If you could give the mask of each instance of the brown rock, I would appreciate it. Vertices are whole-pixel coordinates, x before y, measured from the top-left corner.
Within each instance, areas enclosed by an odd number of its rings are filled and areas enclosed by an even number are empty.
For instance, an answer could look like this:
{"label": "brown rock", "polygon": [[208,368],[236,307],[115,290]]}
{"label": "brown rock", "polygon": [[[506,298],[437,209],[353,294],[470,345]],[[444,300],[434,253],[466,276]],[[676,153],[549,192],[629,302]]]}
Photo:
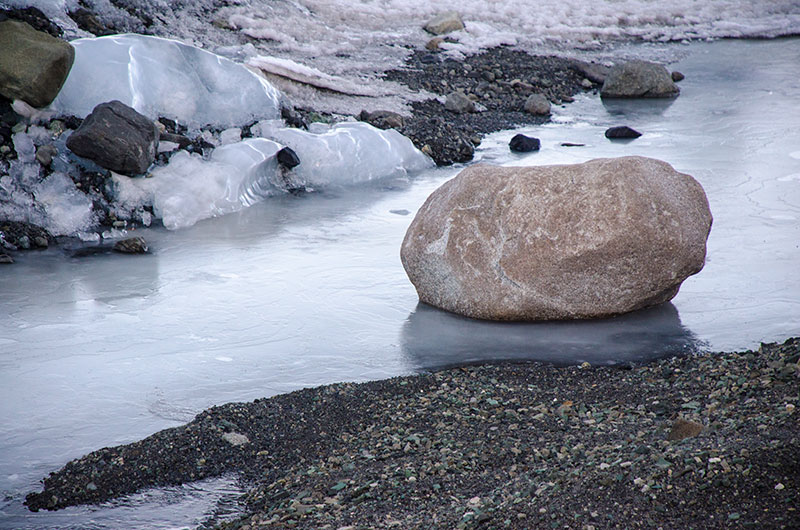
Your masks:
{"label": "brown rock", "polygon": [[401,260],[422,302],[470,317],[497,320],[542,320],[608,317],[668,301],[676,295],[683,279],[702,270],[712,218],[703,189],[691,176],[679,173],[665,162],[642,157],[626,157],[614,159],[599,159],[576,165],[528,167],[497,167],[478,165],[466,169],[435,191],[425,202],[409,228],[402,245]]}
{"label": "brown rock", "polygon": [[122,253],[133,254],[143,254],[148,252],[148,247],[144,238],[138,236],[122,240],[115,242],[113,246],[113,251]]}
{"label": "brown rock", "polygon": [[677,441],[696,436],[702,432],[704,428],[702,424],[692,421],[679,418],[674,421],[670,432],[667,437],[668,440],[673,441]]}
{"label": "brown rock", "polygon": [[456,31],[466,29],[459,13],[455,11],[448,11],[438,15],[429,21],[424,27],[425,30],[430,33],[436,35],[441,35]]}
{"label": "brown rock", "polygon": [[439,49],[440,45],[445,40],[441,37],[434,37],[427,42],[425,46],[427,50],[431,51],[435,51]]}

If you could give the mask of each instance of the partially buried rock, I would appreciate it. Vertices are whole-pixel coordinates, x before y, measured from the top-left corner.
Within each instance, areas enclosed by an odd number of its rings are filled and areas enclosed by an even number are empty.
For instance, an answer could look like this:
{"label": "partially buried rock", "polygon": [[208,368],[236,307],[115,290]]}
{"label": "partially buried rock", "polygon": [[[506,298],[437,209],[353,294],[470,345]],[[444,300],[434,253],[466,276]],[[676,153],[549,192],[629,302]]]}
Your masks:
{"label": "partially buried rock", "polygon": [[144,238],[138,236],[114,242],[113,251],[121,253],[132,254],[143,254],[148,252],[148,246]]}
{"label": "partially buried rock", "polygon": [[447,95],[445,104],[445,108],[450,111],[456,113],[470,113],[476,110],[474,102],[461,92],[454,92]]}
{"label": "partially buried rock", "polygon": [[542,94],[531,94],[524,103],[524,110],[532,115],[545,116],[550,115],[551,111],[551,106],[549,100]]}
{"label": "partially buried rock", "polygon": [[604,318],[668,301],[674,297],[685,278],[700,271],[704,264],[707,238],[712,220],[704,190],[691,176],[679,173],[665,162],[643,157],[625,157],[613,159],[599,159],[576,165],[524,167],[471,166],[440,187],[427,199],[408,229],[401,250],[402,263],[422,302],[469,317],[497,320],[535,320]]}
{"label": "partially buried rock", "polygon": [[616,126],[610,128],[605,131],[605,137],[609,139],[634,139],[639,137],[643,134],[627,126]]}
{"label": "partially buried rock", "polygon": [[540,140],[537,138],[531,137],[521,134],[517,134],[509,141],[509,147],[511,151],[523,153],[528,152],[540,150]]}
{"label": "partially buried rock", "polygon": [[392,111],[382,110],[371,112],[364,110],[363,109],[359,116],[359,120],[366,122],[375,127],[382,129],[399,129],[403,127],[405,123],[403,116],[398,113]]}
{"label": "partially buried rock", "polygon": [[0,94],[12,100],[20,99],[37,108],[46,106],[52,102],[62,87],[74,61],[75,51],[71,45],[46,33],[35,30],[25,23],[12,20],[0,21]]}
{"label": "partially buried rock", "polygon": [[295,151],[289,147],[285,147],[277,152],[276,157],[277,160],[280,165],[288,169],[292,169],[300,164],[300,160]]}
{"label": "partially buried rock", "polygon": [[466,29],[459,13],[455,11],[448,11],[440,14],[429,21],[424,27],[425,30],[430,33],[436,35],[446,34],[451,32]]}
{"label": "partially buried rock", "polygon": [[77,155],[91,160],[103,167],[119,173],[131,175],[144,173],[153,162],[157,151],[159,135],[158,129],[152,121],[129,106],[117,100],[97,105],[80,126],[67,140],[66,146]]}
{"label": "partially buried rock", "polygon": [[669,71],[662,65],[640,60],[634,60],[612,67],[605,79],[601,92],[601,97],[608,98],[665,98],[677,96],[680,91],[673,81]]}

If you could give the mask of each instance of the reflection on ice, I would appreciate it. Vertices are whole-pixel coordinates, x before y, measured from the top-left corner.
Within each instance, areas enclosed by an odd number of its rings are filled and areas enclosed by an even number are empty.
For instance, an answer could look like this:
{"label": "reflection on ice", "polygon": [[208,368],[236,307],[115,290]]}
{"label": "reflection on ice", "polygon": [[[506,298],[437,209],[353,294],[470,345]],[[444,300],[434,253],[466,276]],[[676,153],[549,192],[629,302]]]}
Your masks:
{"label": "reflection on ice", "polygon": [[261,119],[274,119],[280,117],[280,93],[265,80],[241,65],[207,51],[172,40],[143,35],[124,34],[103,37],[80,39],[71,42],[75,49],[75,61],[63,88],[50,107],[58,112],[84,117],[98,104],[112,100],[118,100],[152,118],[163,116],[193,126],[212,124],[224,127],[244,124]]}
{"label": "reflection on ice", "polygon": [[[402,177],[432,166],[433,161],[413,146],[410,140],[394,130],[381,130],[364,123],[342,123],[319,135],[297,129],[265,129],[282,144],[263,138],[254,138],[216,148],[209,159],[183,151],[173,156],[168,165],[154,169],[151,178],[131,178],[114,175],[119,197],[129,209],[141,204],[152,204],[157,217],[162,218],[165,227],[174,229],[191,226],[200,220],[235,212],[271,196],[299,189],[312,189],[361,183],[380,178]],[[300,165],[290,170],[278,164],[276,156],[283,144],[293,147],[300,159]]]}
{"label": "reflection on ice", "polygon": [[409,316],[402,329],[402,349],[412,364],[423,370],[483,361],[510,360],[533,360],[559,364],[576,364],[587,361],[593,364],[612,364],[628,362],[644,362],[667,356],[696,352],[704,347],[692,332],[682,326],[677,310],[670,302],[614,318],[597,320],[530,323],[491,322],[471,319],[443,311],[421,303]]}

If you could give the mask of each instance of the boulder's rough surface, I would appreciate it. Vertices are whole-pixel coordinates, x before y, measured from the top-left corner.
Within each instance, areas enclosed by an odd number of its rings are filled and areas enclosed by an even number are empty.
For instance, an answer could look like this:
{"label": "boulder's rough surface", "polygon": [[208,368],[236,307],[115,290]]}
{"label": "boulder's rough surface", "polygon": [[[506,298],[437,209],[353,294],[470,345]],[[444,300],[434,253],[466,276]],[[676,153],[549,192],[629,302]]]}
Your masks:
{"label": "boulder's rough surface", "polygon": [[680,91],[673,81],[671,74],[663,65],[640,60],[633,60],[612,67],[605,79],[601,92],[601,97],[612,98],[664,98],[677,96]]}
{"label": "boulder's rough surface", "polygon": [[510,140],[509,145],[510,150],[514,152],[518,152],[522,153],[534,151],[539,151],[541,144],[539,139],[521,134],[517,134]]}
{"label": "boulder's rough surface", "polygon": [[73,47],[68,43],[43,32],[35,30],[26,23],[12,20],[0,21],[0,94],[12,100],[20,99],[37,108],[46,106],[52,102],[63,85],[74,61],[75,53]]}
{"label": "boulder's rough surface", "polygon": [[92,160],[102,167],[123,174],[142,174],[153,163],[157,150],[159,135],[156,125],[148,118],[119,101],[98,104],[81,125],[67,140],[66,144],[69,149],[79,156]]}
{"label": "boulder's rough surface", "polygon": [[402,245],[401,261],[422,302],[470,317],[497,320],[533,320],[580,319],[608,317],[668,301],[676,295],[682,280],[702,269],[712,219],[705,193],[698,182],[661,161],[642,157],[625,157],[613,159],[599,159],[576,165],[528,167],[498,167],[478,165],[466,169],[435,191],[426,201],[411,224]]}
{"label": "boulder's rough surface", "polygon": [[549,101],[543,94],[531,94],[524,103],[524,110],[533,115],[546,116],[551,114],[551,106]]}
{"label": "boulder's rough surface", "polygon": [[456,31],[466,29],[459,13],[455,11],[449,11],[440,14],[429,21],[424,27],[425,30],[434,35],[441,35]]}
{"label": "boulder's rough surface", "polygon": [[458,114],[475,112],[476,108],[474,102],[461,92],[452,92],[446,96],[445,108],[450,111]]}

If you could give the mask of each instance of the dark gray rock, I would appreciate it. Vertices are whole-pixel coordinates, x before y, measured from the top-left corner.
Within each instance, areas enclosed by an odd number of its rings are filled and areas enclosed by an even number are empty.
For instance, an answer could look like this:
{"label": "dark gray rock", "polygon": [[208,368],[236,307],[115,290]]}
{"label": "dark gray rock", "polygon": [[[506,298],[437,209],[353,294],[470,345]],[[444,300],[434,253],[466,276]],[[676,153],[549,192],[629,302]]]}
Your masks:
{"label": "dark gray rock", "polygon": [[586,79],[593,83],[599,84],[603,84],[610,70],[610,68],[604,65],[595,63],[589,63],[584,61],[576,60],[572,64],[572,68],[581,74]]}
{"label": "dark gray rock", "polygon": [[681,72],[677,71],[672,71],[671,76],[672,80],[677,83],[678,82],[682,81],[685,77]]}
{"label": "dark gray rock", "polygon": [[49,167],[51,163],[53,158],[58,154],[57,148],[50,144],[39,146],[36,151],[36,159],[41,165],[45,167]]}
{"label": "dark gray rock", "polygon": [[292,169],[300,164],[300,160],[295,151],[289,147],[285,147],[277,152],[276,157],[279,164],[284,167],[288,169]]}
{"label": "dark gray rock", "polygon": [[643,134],[627,126],[616,126],[610,128],[605,131],[606,138],[611,139],[632,139],[640,137]]}
{"label": "dark gray rock", "polygon": [[116,100],[98,105],[75,132],[67,139],[66,146],[77,155],[91,160],[103,167],[119,173],[131,175],[144,173],[154,160],[157,150],[159,135],[157,127],[151,120],[124,104]]}
{"label": "dark gray rock", "polygon": [[46,106],[52,102],[64,83],[74,61],[74,48],[69,44],[46,33],[35,30],[26,23],[13,20],[0,21],[0,94],[12,100],[20,99],[37,108]]}
{"label": "dark gray rock", "polygon": [[663,65],[640,60],[633,60],[613,67],[608,74],[601,90],[601,97],[608,98],[665,98],[677,96],[680,91],[673,81],[669,72]]}
{"label": "dark gray rock", "polygon": [[538,151],[540,148],[540,140],[537,138],[529,137],[522,134],[517,134],[510,140],[509,145],[510,150],[516,152],[525,152]]}
{"label": "dark gray rock", "polygon": [[29,223],[14,221],[0,221],[0,248],[4,248],[8,250],[47,248],[49,244],[54,238],[48,231],[41,227]]}
{"label": "dark gray rock", "polygon": [[113,251],[121,253],[134,254],[143,254],[148,252],[148,245],[143,237],[139,236],[122,240],[115,242],[113,247]]}

